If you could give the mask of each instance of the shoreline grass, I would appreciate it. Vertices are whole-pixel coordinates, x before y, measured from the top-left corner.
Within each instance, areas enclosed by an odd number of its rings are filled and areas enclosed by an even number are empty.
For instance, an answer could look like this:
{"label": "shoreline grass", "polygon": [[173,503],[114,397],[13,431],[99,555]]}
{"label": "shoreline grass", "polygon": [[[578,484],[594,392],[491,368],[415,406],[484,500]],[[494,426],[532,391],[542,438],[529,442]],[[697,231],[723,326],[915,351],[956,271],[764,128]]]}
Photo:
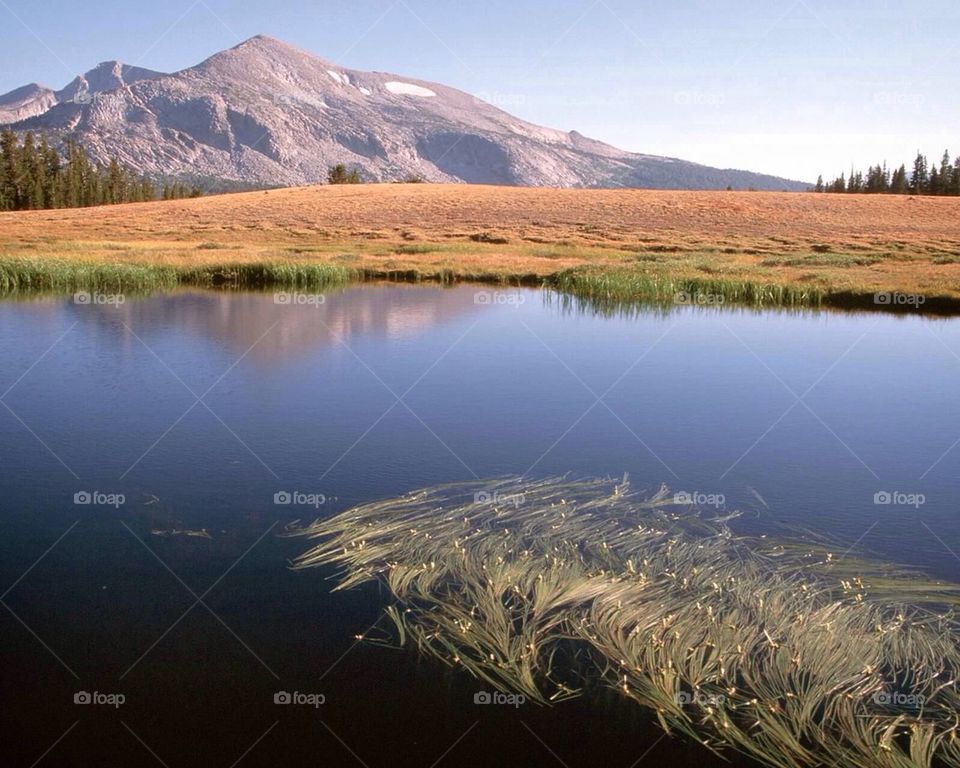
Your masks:
{"label": "shoreline grass", "polygon": [[282,260],[211,262],[193,265],[124,261],[84,260],[21,256],[0,257],[0,298],[92,291],[141,295],[184,287],[225,290],[309,289],[316,290],[367,282],[436,283],[445,285],[472,283],[548,289],[559,296],[563,306],[603,314],[632,314],[646,307],[666,308],[686,305],[717,308],[728,306],[761,309],[833,309],[950,316],[960,314],[960,297],[925,295],[921,305],[876,302],[874,291],[844,288],[836,290],[800,285],[718,277],[689,277],[624,267],[577,267],[546,274],[485,270],[466,271],[444,266],[433,268],[401,268],[358,266],[321,261],[301,262]]}
{"label": "shoreline grass", "polygon": [[638,302],[657,305],[686,304],[705,306],[730,304],[762,308],[766,307],[787,308],[817,308],[829,302],[830,294],[822,290],[806,287],[717,278],[689,278],[633,271],[588,269],[566,271],[555,276],[550,282],[555,290],[583,300],[598,310],[613,313],[628,311]]}
{"label": "shoreline grass", "polygon": [[213,289],[252,289],[276,287],[315,289],[346,285],[360,278],[353,269],[326,264],[245,263],[211,264],[193,267],[181,267],[117,262],[103,263],[42,259],[0,259],[0,297],[37,294],[67,294],[81,290],[109,293],[145,294],[182,287],[195,287]]}

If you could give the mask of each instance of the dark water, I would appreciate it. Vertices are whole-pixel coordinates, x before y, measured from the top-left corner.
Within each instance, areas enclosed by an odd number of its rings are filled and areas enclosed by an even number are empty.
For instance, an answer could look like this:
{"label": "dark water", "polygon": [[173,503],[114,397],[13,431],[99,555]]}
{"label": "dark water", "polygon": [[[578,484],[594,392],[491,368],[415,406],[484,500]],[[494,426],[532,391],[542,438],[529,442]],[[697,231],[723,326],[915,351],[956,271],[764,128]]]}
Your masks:
{"label": "dark water", "polygon": [[[387,597],[375,588],[331,595],[330,572],[286,569],[307,543],[277,535],[286,524],[435,483],[505,474],[630,475],[636,486],[724,496],[725,507],[745,510],[747,526],[804,528],[858,550],[923,568],[944,579],[960,579],[960,396],[960,323],[907,317],[688,310],[616,319],[566,312],[537,292],[489,292],[490,304],[475,303],[476,288],[362,287],[327,297],[323,306],[275,304],[273,296],[182,293],[96,306],[60,299],[0,303],[0,555],[3,765],[149,766],[405,765],[722,765],[702,749],[661,735],[642,711],[601,690],[553,708],[474,705],[481,684],[410,652],[353,642],[378,620]],[[325,695],[321,707],[273,704],[277,691]],[[74,704],[78,691],[124,695],[122,706]],[[280,491],[324,496],[321,507],[274,504]],[[75,493],[124,494],[123,505],[74,504]],[[899,494],[891,505],[874,503],[877,493]],[[206,529],[210,539],[175,532]]]}

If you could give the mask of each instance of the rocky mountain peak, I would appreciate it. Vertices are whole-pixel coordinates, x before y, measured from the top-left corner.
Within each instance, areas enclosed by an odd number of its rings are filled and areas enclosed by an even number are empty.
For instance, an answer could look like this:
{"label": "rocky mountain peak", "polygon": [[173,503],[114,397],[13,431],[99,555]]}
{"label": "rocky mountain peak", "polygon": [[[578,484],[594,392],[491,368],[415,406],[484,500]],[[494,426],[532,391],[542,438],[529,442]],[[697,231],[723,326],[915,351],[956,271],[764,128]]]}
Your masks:
{"label": "rocky mountain peak", "polygon": [[356,169],[366,181],[390,181],[414,176],[433,181],[569,187],[621,187],[803,189],[802,183],[741,171],[721,170],[673,159],[626,152],[573,131],[569,133],[532,124],[458,89],[406,76],[347,69],[272,37],[258,34],[187,69],[167,75],[113,61],[103,62],[56,93],[43,89],[0,96],[0,122],[13,123],[15,130],[44,131],[52,141],[69,136],[78,139],[98,162],[116,158],[150,175],[261,185],[291,185],[323,182],[330,166],[341,163]]}

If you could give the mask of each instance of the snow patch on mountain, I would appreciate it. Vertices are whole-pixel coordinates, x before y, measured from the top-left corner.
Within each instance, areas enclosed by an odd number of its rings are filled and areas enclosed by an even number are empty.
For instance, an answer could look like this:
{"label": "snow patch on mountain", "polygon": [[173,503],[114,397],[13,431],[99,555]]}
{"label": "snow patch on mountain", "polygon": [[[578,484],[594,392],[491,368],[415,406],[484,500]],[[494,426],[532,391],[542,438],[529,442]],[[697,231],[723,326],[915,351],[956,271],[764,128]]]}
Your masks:
{"label": "snow patch on mountain", "polygon": [[398,95],[404,95],[422,97],[435,97],[437,94],[433,91],[425,87],[409,83],[394,81],[389,81],[384,84],[386,89],[391,93]]}

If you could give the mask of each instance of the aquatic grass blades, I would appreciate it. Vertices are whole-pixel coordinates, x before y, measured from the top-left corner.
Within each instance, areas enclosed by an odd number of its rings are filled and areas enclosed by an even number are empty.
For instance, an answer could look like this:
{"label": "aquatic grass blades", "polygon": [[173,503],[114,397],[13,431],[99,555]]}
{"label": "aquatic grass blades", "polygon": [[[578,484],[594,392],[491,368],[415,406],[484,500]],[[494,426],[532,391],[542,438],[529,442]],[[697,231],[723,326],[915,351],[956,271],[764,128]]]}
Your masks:
{"label": "aquatic grass blades", "polygon": [[[960,665],[953,609],[958,599],[957,586],[937,583],[878,564],[833,556],[824,545],[738,536],[726,520],[703,518],[687,506],[677,507],[664,489],[648,496],[633,492],[626,482],[556,478],[531,482],[506,477],[498,481],[442,486],[353,509],[298,532],[319,541],[297,561],[297,567],[336,565],[341,589],[374,580],[385,584],[399,603],[390,614],[401,638],[450,665],[462,667],[485,683],[543,702],[564,698],[599,680],[653,711],[665,729],[694,737],[712,749],[734,748],[770,765],[930,766],[934,754],[944,765],[959,765],[956,678]],[[504,498],[522,498],[522,503],[497,503]],[[573,655],[590,663],[569,664]]]}

